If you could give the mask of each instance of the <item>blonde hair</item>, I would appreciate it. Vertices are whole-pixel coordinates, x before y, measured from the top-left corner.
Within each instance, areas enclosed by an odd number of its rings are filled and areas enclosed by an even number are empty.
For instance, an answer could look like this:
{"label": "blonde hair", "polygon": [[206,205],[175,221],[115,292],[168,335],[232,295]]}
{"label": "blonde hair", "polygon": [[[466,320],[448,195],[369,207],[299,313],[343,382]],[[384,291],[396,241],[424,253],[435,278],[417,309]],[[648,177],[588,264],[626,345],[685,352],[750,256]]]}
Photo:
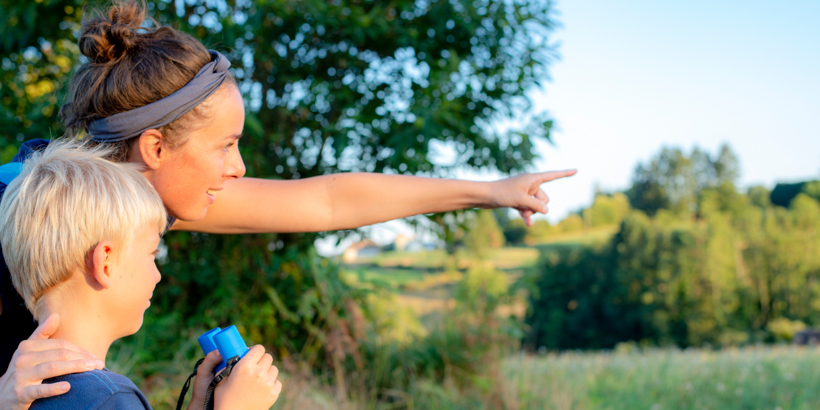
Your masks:
{"label": "blonde hair", "polygon": [[75,140],[58,140],[50,143],[44,151],[35,153],[25,161],[22,172],[8,186],[0,204],[0,242],[15,287],[24,300],[28,309],[37,317],[41,310],[40,301],[45,292],[68,280],[74,272],[85,267],[87,253],[97,244],[105,240],[120,245],[122,250],[129,249],[134,233],[146,226],[156,225],[159,232],[163,232],[167,223],[165,209],[159,196],[153,187],[133,164],[115,163],[105,159],[112,151],[104,146],[90,147]]}

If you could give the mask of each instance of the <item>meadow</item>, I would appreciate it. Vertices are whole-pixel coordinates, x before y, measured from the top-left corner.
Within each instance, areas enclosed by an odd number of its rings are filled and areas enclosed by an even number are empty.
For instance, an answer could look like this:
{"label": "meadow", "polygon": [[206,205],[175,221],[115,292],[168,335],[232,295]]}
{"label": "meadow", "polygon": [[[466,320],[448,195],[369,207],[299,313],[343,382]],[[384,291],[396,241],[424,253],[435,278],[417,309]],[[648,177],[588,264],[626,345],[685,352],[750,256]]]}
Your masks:
{"label": "meadow", "polygon": [[629,344],[620,349],[602,352],[569,352],[531,356],[523,354],[505,361],[503,369],[509,382],[510,394],[516,398],[518,409],[600,409],[617,410],[645,409],[650,410],[673,409],[778,410],[817,409],[820,403],[820,352],[816,347],[776,346],[757,346],[720,350],[696,349],[639,349]]}
{"label": "meadow", "polygon": [[[697,409],[758,410],[816,409],[820,404],[820,350],[812,346],[760,345],[718,349],[708,348],[688,349],[648,347],[632,343],[621,343],[613,349],[586,351],[506,351],[497,366],[490,366],[488,372],[465,376],[471,380],[468,386],[459,382],[457,376],[446,376],[439,382],[422,373],[404,375],[409,381],[403,390],[383,391],[373,385],[368,375],[405,371],[385,361],[371,361],[380,368],[371,368],[360,374],[348,374],[344,394],[340,394],[334,376],[304,369],[289,361],[281,364],[285,389],[274,409],[553,409],[558,410],[583,409]],[[452,256],[441,250],[414,253],[389,251],[342,266],[340,277],[354,287],[371,291],[376,297],[369,302],[381,305],[382,316],[392,319],[382,334],[386,344],[399,345],[428,339],[438,323],[454,311],[456,288],[479,262],[463,249]],[[606,242],[617,230],[610,226],[559,235],[525,246],[490,249],[481,263],[493,266],[513,283],[536,266],[540,255],[567,248],[590,246]],[[184,358],[159,364],[165,369],[145,379],[131,368],[140,358],[133,346],[140,346],[132,340],[109,356],[109,367],[129,375],[144,389],[156,409],[175,409],[177,395],[191,364]],[[499,306],[496,312],[501,316],[513,316],[520,320],[526,308],[526,295],[520,295],[510,303]],[[459,372],[458,366],[451,366],[451,372]]]}

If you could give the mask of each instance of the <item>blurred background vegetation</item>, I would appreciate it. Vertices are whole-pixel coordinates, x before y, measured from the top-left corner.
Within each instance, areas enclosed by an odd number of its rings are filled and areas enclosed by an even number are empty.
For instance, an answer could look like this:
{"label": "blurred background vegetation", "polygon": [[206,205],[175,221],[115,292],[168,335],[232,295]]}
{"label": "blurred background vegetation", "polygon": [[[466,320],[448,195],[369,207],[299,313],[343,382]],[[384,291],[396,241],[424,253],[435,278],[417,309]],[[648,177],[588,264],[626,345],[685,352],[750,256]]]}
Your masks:
{"label": "blurred background vegetation", "polygon": [[[408,222],[436,230],[444,249],[408,251],[395,248],[346,262],[317,255],[313,242],[325,234],[214,235],[174,232],[163,238],[169,252],[161,261],[162,278],[141,332],[115,345],[107,364],[137,381],[157,408],[172,408],[183,380],[199,354],[195,338],[209,328],[236,323],[249,343],[263,343],[280,362],[286,378],[283,398],[274,408],[510,408],[817,408],[820,390],[814,383],[819,355],[815,350],[792,347],[764,348],[759,344],[789,341],[797,331],[820,323],[820,182],[738,189],[739,159],[727,145],[715,153],[667,147],[635,169],[632,186],[623,192],[598,192],[592,205],[553,225],[540,219],[530,228],[503,210],[428,215]],[[363,171],[447,177],[462,169],[516,173],[526,170],[536,157],[534,139],[549,140],[552,121],[545,112],[533,112],[527,91],[549,79],[548,69],[557,57],[550,35],[557,24],[550,1],[427,0],[147,1],[146,5],[158,23],[175,25],[229,56],[248,110],[241,150],[251,177],[294,179],[338,172]],[[0,162],[7,162],[26,139],[61,136],[57,113],[73,70],[82,62],[75,44],[84,8],[105,5],[72,0],[39,0],[27,3],[0,0]]]}

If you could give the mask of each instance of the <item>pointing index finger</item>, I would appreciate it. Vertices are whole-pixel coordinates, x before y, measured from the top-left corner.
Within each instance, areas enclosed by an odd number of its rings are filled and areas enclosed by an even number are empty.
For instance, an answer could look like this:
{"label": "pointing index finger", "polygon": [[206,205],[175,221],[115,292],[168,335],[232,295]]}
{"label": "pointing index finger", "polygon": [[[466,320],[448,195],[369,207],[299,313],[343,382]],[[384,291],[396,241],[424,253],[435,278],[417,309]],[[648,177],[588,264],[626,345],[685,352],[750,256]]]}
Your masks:
{"label": "pointing index finger", "polygon": [[543,183],[548,182],[553,180],[567,177],[575,175],[577,172],[576,168],[570,170],[554,171],[539,173],[538,176],[542,184]]}

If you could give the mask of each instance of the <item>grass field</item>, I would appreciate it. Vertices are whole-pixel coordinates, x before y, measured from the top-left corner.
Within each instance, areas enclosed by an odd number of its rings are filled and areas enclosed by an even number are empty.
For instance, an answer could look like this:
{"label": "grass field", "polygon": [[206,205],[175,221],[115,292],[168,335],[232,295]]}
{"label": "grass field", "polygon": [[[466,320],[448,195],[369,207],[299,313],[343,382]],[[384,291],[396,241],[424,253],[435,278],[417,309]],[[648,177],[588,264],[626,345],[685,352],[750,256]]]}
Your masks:
{"label": "grass field", "polygon": [[[453,286],[463,278],[463,272],[478,262],[464,251],[460,251],[452,258],[443,250],[434,250],[421,252],[388,252],[362,260],[357,263],[345,265],[341,276],[356,286],[367,288],[377,287],[389,290],[394,296],[394,301],[398,306],[408,308],[420,318],[438,314],[454,306],[452,295]],[[525,269],[534,265],[539,257],[539,250],[531,247],[506,247],[490,250],[485,262],[508,274],[511,280],[515,280]],[[510,306],[503,306],[499,312],[505,316],[511,314],[523,318],[525,310],[524,299]]]}
{"label": "grass field", "polygon": [[[778,346],[755,346],[729,350],[638,349],[626,345],[617,351],[553,353],[542,355],[517,355],[504,361],[501,372],[507,409],[590,409],[625,410],[629,409],[756,410],[820,409],[820,350],[813,347]],[[394,292],[396,304],[410,308],[419,316],[434,314],[452,307],[449,291],[461,276],[452,272],[453,261],[442,251],[414,253],[386,252],[357,265],[345,266],[346,277],[362,286],[376,283]],[[495,266],[513,276],[534,264],[540,252],[558,251],[562,248],[603,244],[615,233],[616,227],[603,228],[559,235],[526,248],[505,248],[494,250],[489,258]],[[493,405],[469,403],[446,392],[443,386],[422,386],[419,391],[432,391],[437,393],[419,396],[415,408],[497,408]],[[463,272],[473,263],[467,254],[456,254],[458,272]],[[430,401],[424,398],[437,396],[450,398]]]}
{"label": "grass field", "polygon": [[[769,346],[716,351],[664,349],[624,352],[578,352],[538,355],[517,355],[506,360],[501,369],[507,406],[511,410],[758,410],[807,410],[820,408],[820,350],[815,347]],[[304,377],[285,375],[283,395],[273,409],[315,409],[338,410],[383,408],[372,403],[338,400],[332,395],[333,388],[312,376]],[[421,380],[416,388],[413,409],[495,409],[492,405],[462,400],[445,386],[435,386]],[[180,374],[170,380],[134,380],[147,392],[154,409],[172,409],[184,376]]]}
{"label": "grass field", "polygon": [[[497,383],[504,397],[502,401],[491,402],[473,391],[460,391],[447,383],[436,383],[421,377],[405,392],[368,392],[368,386],[348,386],[360,392],[356,401],[336,397],[330,379],[308,374],[291,373],[283,375],[285,385],[281,399],[273,408],[282,410],[301,409],[344,410],[355,409],[481,409],[630,410],[634,409],[657,410],[789,410],[820,409],[820,350],[815,347],[773,346],[756,346],[727,350],[639,349],[629,344],[613,351],[552,353],[532,355],[522,353],[504,359],[497,374],[477,376],[479,391]],[[452,258],[442,251],[414,253],[388,252],[355,264],[343,266],[343,277],[358,286],[383,289],[393,296],[389,304],[401,307],[389,314],[396,315],[403,309],[420,318],[431,318],[453,307],[452,290],[473,262],[464,252]],[[527,248],[505,248],[494,250],[488,258],[495,267],[514,277],[537,261],[540,252],[575,246],[602,243],[613,234],[612,229],[606,228],[579,234],[570,234]],[[156,409],[172,409],[189,366],[177,364],[158,377],[134,381],[145,390]],[[376,404],[360,397],[388,394],[405,397],[392,405]],[[111,364],[127,368],[132,364],[129,351],[114,358]],[[523,306],[504,306],[502,314],[522,314]]]}
{"label": "grass field", "polygon": [[716,351],[700,350],[654,350],[623,353],[568,353],[532,356],[524,355],[505,361],[504,373],[510,384],[508,394],[513,395],[519,409],[589,409],[626,410],[636,409],[659,410],[665,409],[754,410],[804,410],[820,408],[820,351],[815,347],[771,346]]}

